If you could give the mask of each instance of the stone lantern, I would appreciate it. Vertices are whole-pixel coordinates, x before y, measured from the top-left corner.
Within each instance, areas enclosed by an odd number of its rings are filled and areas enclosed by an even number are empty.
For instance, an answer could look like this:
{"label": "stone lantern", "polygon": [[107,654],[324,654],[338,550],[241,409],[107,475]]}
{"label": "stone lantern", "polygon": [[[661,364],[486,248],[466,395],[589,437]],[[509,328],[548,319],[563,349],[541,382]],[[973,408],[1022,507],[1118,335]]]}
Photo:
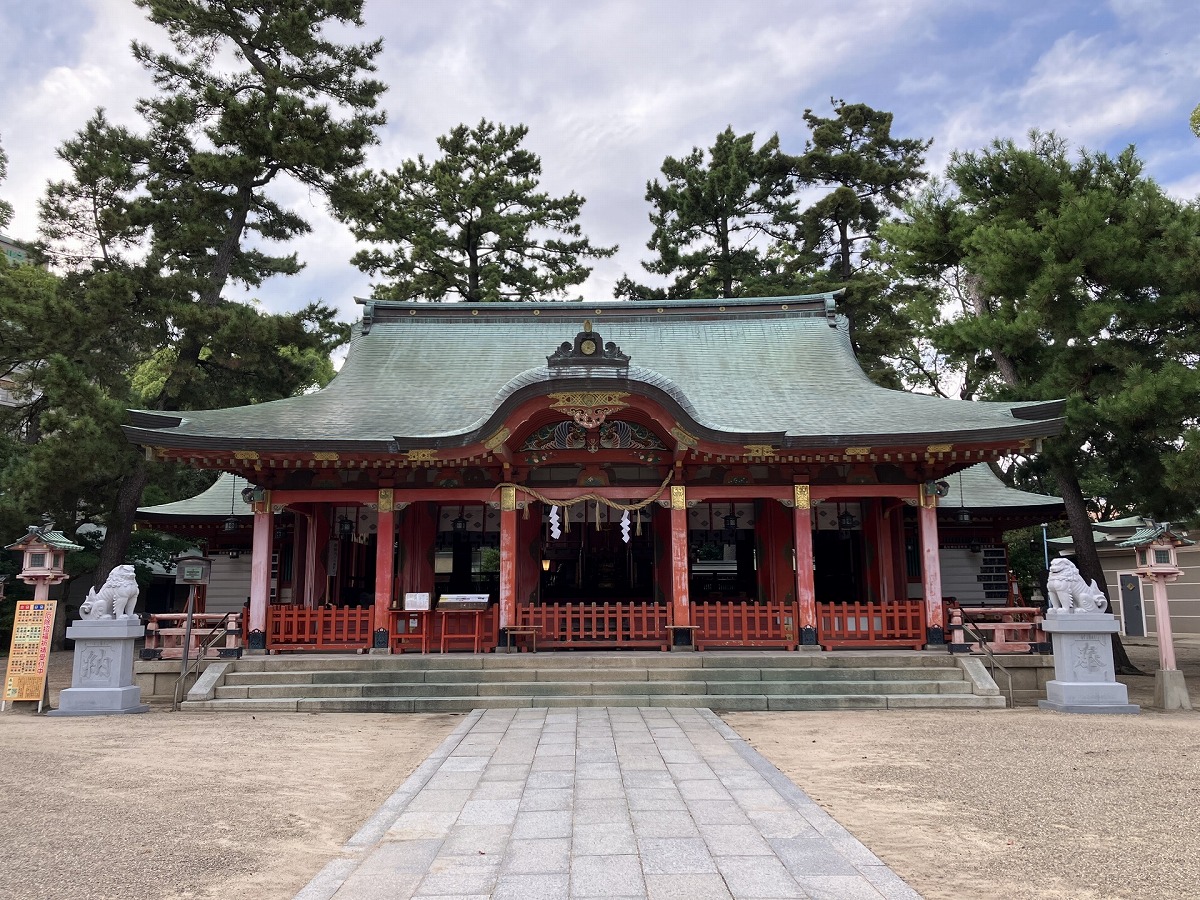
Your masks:
{"label": "stone lantern", "polygon": [[22,569],[18,576],[20,580],[35,587],[35,602],[45,602],[48,598],[50,585],[59,584],[67,578],[65,570],[65,552],[83,550],[82,546],[73,543],[61,532],[30,525],[25,536],[4,549],[22,552]]}
{"label": "stone lantern", "polygon": [[1178,564],[1177,547],[1196,543],[1180,532],[1172,530],[1170,523],[1150,524],[1116,546],[1134,549],[1136,561],[1135,573],[1144,581],[1152,581],[1160,658],[1160,667],[1155,676],[1155,706],[1164,709],[1192,709],[1183,674],[1176,667],[1166,585],[1177,580],[1182,571]]}

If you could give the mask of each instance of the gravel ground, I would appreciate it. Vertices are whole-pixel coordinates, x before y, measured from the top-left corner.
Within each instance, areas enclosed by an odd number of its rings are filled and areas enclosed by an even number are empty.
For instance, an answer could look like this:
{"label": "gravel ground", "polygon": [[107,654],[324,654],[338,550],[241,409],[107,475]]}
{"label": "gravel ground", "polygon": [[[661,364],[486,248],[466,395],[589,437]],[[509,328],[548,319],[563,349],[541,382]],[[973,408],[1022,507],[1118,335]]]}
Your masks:
{"label": "gravel ground", "polygon": [[[1145,710],[1138,716],[1083,716],[1028,709],[964,713],[726,714],[725,720],[927,898],[1005,900],[1015,898],[1173,900],[1200,896],[1200,855],[1196,851],[1200,820],[1200,713]],[[1195,702],[1200,707],[1200,642],[1176,647]],[[1150,703],[1153,677],[1127,678],[1132,702]],[[1151,672],[1158,664],[1154,647],[1129,647],[1134,662]]]}
{"label": "gravel ground", "polygon": [[[1020,710],[984,712],[742,713],[725,719],[928,898],[1174,899],[1200,896],[1200,856],[1195,851],[1200,821],[1200,713],[1155,713],[1127,717],[1083,716]],[[266,900],[290,899],[461,719],[452,715],[172,714],[156,708],[144,716],[51,719],[20,710],[0,714],[0,747],[5,795],[0,812],[0,844],[8,851],[0,873],[0,900],[106,900],[209,900],[238,896]],[[1178,647],[1182,667],[1200,706],[1200,641]],[[70,682],[70,655],[57,653],[51,667],[52,697]],[[1132,702],[1148,703],[1153,678],[1128,678]],[[1134,660],[1153,670],[1154,649],[1132,646]]]}

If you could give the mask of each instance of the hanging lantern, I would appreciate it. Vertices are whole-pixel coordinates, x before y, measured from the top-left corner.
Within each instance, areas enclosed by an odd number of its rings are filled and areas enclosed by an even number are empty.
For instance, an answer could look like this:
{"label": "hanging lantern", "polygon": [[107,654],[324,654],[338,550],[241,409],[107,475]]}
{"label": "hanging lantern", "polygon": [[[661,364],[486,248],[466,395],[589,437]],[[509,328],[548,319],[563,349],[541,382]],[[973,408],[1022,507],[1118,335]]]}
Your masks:
{"label": "hanging lantern", "polygon": [[468,521],[463,514],[463,507],[460,505],[459,515],[451,521],[452,531],[459,534],[466,532],[468,527]]}
{"label": "hanging lantern", "polygon": [[337,524],[339,536],[344,538],[353,536],[355,529],[355,522],[346,516],[341,516],[338,520]]}

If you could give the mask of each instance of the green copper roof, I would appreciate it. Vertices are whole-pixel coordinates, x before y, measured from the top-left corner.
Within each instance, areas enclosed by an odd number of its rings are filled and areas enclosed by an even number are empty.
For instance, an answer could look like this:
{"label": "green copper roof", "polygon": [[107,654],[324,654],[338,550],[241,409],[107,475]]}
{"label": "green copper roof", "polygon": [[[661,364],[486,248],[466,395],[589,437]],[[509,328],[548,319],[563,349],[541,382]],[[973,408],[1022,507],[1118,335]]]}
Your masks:
{"label": "green copper roof", "polygon": [[5,550],[21,550],[29,543],[39,541],[53,548],[68,551],[82,551],[83,547],[72,542],[61,531],[53,530],[43,530],[36,526],[29,526],[27,534],[15,543],[7,546]]}
{"label": "green copper roof", "polygon": [[[281,450],[352,448],[390,453],[408,447],[458,447],[486,438],[500,426],[506,412],[530,397],[566,390],[619,390],[652,397],[701,437],[730,442],[772,441],[787,446],[867,445],[885,440],[906,443],[1033,439],[1060,431],[1062,404],[972,402],[886,390],[865,376],[852,353],[846,321],[833,313],[834,295],[766,299],[585,304],[577,303],[433,304],[376,302],[368,305],[341,371],[327,387],[312,394],[246,407],[177,414],[135,413],[127,433],[134,443],[171,447]],[[602,342],[616,344],[629,358],[627,366],[575,365],[551,367],[546,358],[581,331],[588,319]]]}
{"label": "green copper roof", "polygon": [[214,484],[196,496],[182,500],[153,506],[141,507],[137,510],[137,519],[145,521],[156,522],[180,519],[222,521],[231,515],[248,518],[252,517],[251,507],[242,497],[242,490],[250,485],[244,478],[223,472]]}
{"label": "green copper roof", "polygon": [[1188,538],[1185,533],[1173,530],[1170,523],[1155,523],[1151,522],[1145,527],[1138,529],[1127,539],[1117,544],[1118,547],[1127,548],[1135,548],[1144,546],[1164,538],[1177,546],[1186,546],[1195,545],[1195,541]]}
{"label": "green copper roof", "polygon": [[950,487],[949,493],[938,501],[939,507],[979,509],[995,509],[1037,507],[1063,507],[1062,498],[1024,491],[1010,487],[997,477],[986,463],[981,463],[944,478]]}

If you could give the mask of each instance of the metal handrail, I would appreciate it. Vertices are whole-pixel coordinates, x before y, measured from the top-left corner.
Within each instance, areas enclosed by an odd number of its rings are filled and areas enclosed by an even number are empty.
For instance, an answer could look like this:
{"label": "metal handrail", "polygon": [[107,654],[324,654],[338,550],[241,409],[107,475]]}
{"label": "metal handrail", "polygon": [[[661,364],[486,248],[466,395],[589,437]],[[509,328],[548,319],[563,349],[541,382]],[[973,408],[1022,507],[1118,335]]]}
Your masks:
{"label": "metal handrail", "polygon": [[995,654],[988,645],[988,638],[966,614],[960,607],[958,611],[961,616],[963,632],[972,637],[981,649],[991,665],[989,666],[994,680],[995,669],[999,668],[1006,678],[1008,687],[1008,708],[1015,708],[1012,675],[1005,666],[999,662]]}
{"label": "metal handrail", "polygon": [[204,660],[208,649],[218,640],[232,632],[228,625],[230,618],[236,614],[232,612],[226,612],[220,621],[215,625],[201,642],[194,660],[189,657],[190,647],[185,645],[183,649],[186,664],[184,670],[177,679],[173,692],[172,711],[177,711],[181,702],[180,695],[181,689],[189,675],[193,674],[193,670],[198,670],[200,662]]}

